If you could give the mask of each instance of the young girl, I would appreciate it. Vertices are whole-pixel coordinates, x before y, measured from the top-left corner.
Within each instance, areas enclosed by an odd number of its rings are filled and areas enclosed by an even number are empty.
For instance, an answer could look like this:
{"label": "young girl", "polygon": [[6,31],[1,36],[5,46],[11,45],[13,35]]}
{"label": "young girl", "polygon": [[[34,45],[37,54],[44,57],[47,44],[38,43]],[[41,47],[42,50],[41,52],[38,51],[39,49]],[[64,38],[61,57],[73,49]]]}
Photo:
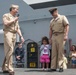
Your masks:
{"label": "young girl", "polygon": [[46,64],[47,71],[49,66],[50,60],[50,51],[51,47],[50,47],[48,38],[47,37],[43,37],[42,40],[42,44],[40,48],[41,53],[40,60],[40,61],[42,64],[43,71],[45,67],[45,62]]}

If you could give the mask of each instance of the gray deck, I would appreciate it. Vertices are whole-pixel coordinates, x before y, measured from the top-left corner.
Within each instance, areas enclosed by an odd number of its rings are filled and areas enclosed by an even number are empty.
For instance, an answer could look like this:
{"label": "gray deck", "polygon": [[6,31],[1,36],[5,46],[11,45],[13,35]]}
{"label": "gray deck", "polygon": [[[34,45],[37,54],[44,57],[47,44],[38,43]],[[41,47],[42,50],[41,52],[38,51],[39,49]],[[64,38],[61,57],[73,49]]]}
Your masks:
{"label": "gray deck", "polygon": [[[40,69],[33,69],[21,68],[15,68],[15,75],[76,75],[76,69],[70,69],[64,70],[65,71],[61,73],[57,72],[51,72],[43,71]],[[10,75],[8,74],[3,74],[0,68],[0,75]]]}

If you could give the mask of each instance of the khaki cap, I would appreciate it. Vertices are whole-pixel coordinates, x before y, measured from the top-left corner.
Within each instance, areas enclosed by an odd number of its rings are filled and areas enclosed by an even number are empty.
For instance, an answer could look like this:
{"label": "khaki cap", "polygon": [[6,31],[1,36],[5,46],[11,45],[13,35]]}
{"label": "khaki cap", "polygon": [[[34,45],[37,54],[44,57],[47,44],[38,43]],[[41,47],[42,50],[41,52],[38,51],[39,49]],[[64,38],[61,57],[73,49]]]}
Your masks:
{"label": "khaki cap", "polygon": [[56,12],[57,8],[58,7],[53,7],[55,8],[52,8],[48,11],[52,14],[53,14],[55,10]]}

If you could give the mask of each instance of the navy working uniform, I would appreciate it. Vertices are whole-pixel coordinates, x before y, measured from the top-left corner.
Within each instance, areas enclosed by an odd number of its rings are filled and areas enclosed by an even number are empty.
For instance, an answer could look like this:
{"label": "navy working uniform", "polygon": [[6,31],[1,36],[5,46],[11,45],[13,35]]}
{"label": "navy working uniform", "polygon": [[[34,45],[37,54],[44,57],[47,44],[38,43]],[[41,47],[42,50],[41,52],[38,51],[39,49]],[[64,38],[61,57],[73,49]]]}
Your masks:
{"label": "navy working uniform", "polygon": [[23,47],[21,48],[17,47],[15,50],[15,57],[20,56],[20,59],[17,59],[16,57],[16,61],[19,62],[23,62],[24,54],[24,48]]}

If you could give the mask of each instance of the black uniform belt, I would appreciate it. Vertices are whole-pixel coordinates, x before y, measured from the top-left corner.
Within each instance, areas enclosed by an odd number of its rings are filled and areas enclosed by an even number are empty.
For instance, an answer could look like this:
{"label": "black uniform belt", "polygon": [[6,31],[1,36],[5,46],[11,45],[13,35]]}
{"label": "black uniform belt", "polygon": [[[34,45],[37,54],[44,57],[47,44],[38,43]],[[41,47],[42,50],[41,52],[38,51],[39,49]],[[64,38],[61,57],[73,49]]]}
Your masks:
{"label": "black uniform belt", "polygon": [[64,34],[64,32],[55,32],[57,33],[53,33],[53,35],[57,36],[61,34]]}

